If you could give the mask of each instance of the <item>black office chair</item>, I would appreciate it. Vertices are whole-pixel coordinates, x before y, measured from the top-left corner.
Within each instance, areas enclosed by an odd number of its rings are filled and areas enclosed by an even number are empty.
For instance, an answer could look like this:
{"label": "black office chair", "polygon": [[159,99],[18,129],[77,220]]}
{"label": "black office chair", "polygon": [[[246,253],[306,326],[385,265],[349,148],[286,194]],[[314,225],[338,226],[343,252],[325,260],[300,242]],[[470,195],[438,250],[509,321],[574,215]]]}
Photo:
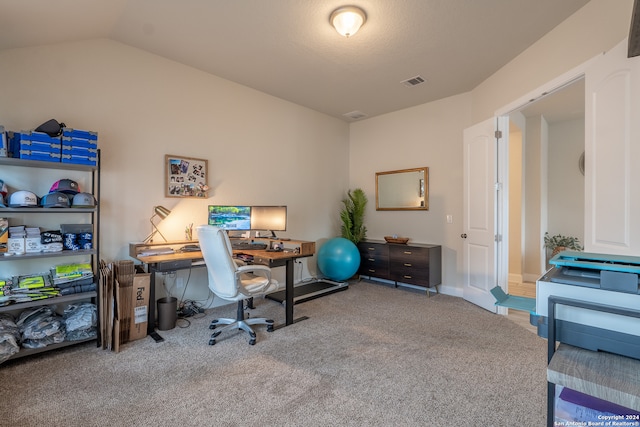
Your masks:
{"label": "black office chair", "polygon": [[280,284],[271,278],[271,268],[260,265],[238,265],[232,257],[232,247],[226,231],[209,225],[197,226],[198,239],[208,272],[208,281],[210,290],[221,298],[232,301],[237,301],[237,315],[235,319],[229,318],[220,318],[212,320],[209,329],[215,329],[221,325],[225,325],[213,333],[209,341],[209,345],[214,345],[218,336],[225,330],[233,328],[241,329],[247,332],[250,337],[249,344],[254,345],[256,341],[256,335],[250,325],[266,324],[268,333],[273,331],[273,320],[264,318],[244,318],[244,301],[253,297],[263,295],[278,290]]}

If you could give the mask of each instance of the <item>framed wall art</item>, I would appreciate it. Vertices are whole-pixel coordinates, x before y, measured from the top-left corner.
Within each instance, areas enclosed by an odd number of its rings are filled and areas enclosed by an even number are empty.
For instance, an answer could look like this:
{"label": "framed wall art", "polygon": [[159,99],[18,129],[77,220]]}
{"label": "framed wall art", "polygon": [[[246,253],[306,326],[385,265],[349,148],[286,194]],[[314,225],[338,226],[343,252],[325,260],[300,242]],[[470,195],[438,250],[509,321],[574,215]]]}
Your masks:
{"label": "framed wall art", "polygon": [[207,168],[207,160],[174,155],[165,155],[165,197],[184,197],[207,198],[207,193],[209,188],[207,184],[208,175]]}

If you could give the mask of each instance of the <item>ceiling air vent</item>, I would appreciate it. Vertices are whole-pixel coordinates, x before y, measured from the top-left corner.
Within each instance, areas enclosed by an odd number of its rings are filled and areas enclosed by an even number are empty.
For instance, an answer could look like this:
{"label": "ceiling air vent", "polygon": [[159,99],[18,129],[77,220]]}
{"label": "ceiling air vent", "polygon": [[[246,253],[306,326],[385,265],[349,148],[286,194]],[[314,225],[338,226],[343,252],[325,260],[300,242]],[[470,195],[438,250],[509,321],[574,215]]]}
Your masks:
{"label": "ceiling air vent", "polygon": [[342,115],[353,120],[358,120],[367,117],[367,114],[364,113],[356,110]]}
{"label": "ceiling air vent", "polygon": [[420,76],[416,76],[401,82],[403,84],[406,86],[411,87],[418,85],[425,82],[424,78]]}

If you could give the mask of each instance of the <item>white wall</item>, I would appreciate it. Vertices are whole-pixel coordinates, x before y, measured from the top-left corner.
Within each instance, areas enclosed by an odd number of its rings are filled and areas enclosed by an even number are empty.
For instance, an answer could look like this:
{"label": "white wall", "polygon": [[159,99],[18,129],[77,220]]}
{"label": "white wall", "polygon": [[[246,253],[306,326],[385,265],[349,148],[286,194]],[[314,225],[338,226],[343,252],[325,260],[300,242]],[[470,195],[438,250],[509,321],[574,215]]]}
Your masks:
{"label": "white wall", "polygon": [[[142,239],[150,232],[148,220],[153,205],[161,204],[175,210],[180,218],[164,221],[160,226],[169,239],[182,238],[184,224],[204,222],[207,203],[288,204],[290,212],[289,236],[313,241],[339,234],[338,211],[347,188],[362,187],[370,198],[367,221],[371,239],[390,234],[406,235],[414,241],[443,244],[443,292],[461,294],[462,129],[494,115],[495,111],[615,45],[628,34],[633,0],[593,0],[469,93],[347,125],[343,122],[110,40],[98,40],[0,52],[0,118],[7,129],[29,129],[53,117],[73,127],[99,131],[103,153],[102,252],[106,260],[127,258],[129,241]],[[415,167],[430,166],[430,210],[426,212],[375,212],[374,172]],[[208,159],[213,198],[204,201],[165,199],[162,185],[164,154],[174,154]],[[446,224],[446,214],[453,214],[454,224]]]}
{"label": "white wall", "polygon": [[[443,283],[440,289],[444,292],[456,293],[455,287],[460,281],[460,262],[462,223],[462,150],[461,137],[464,123],[468,121],[471,107],[469,94],[463,94],[416,107],[399,111],[352,124],[350,139],[350,188],[363,188],[369,199],[366,215],[367,239],[381,239],[386,235],[396,235],[410,238],[411,242],[441,244],[443,251]],[[375,211],[375,173],[379,172],[420,167],[429,167],[429,211]],[[453,215],[453,224],[446,223],[446,214]]]}
{"label": "white wall", "polygon": [[[379,238],[387,234],[410,236],[413,242],[434,243],[443,245],[443,284],[441,292],[462,295],[462,243],[460,238],[462,213],[462,129],[494,116],[497,111],[614,46],[628,35],[633,0],[593,0],[470,92],[457,96],[358,122],[351,124],[350,151],[350,188],[362,187],[373,201],[367,212],[368,238]],[[430,166],[430,208],[429,212],[375,212],[374,172],[408,168],[418,166]],[[523,268],[524,275],[530,272],[537,278],[543,262],[538,250],[525,261]],[[532,237],[542,241],[541,229],[546,229],[546,218],[540,218],[538,210],[535,230],[525,230],[527,240]],[[453,214],[454,224],[446,224],[445,214]],[[534,197],[538,199],[543,196],[538,188]],[[525,192],[525,209],[528,197]],[[525,210],[526,215],[536,215]]]}
{"label": "white wall", "polygon": [[548,176],[548,230],[551,235],[559,234],[578,237],[584,245],[584,212],[585,200],[584,196],[585,186],[584,176],[579,172],[578,161],[585,148],[585,127],[584,118],[551,124],[549,127]]}
{"label": "white wall", "polygon": [[[280,204],[288,206],[288,229],[282,236],[314,241],[339,235],[339,204],[348,187],[348,124],[333,118],[143,51],[110,40],[93,40],[84,42],[0,51],[0,121],[9,130],[31,129],[53,117],[71,127],[97,131],[102,154],[101,237],[101,258],[107,260],[128,259],[128,242],[143,240],[150,232],[149,218],[154,205],[162,205],[174,211],[159,227],[168,240],[184,239],[184,228],[188,223],[200,224],[206,222],[206,205],[211,204]],[[210,198],[205,200],[164,198],[164,154],[208,159]],[[202,269],[192,275],[190,287],[197,287],[199,297],[208,295]],[[296,280],[315,274],[315,262],[312,258],[303,271],[296,270]],[[3,175],[0,170],[0,177],[16,188],[24,177]],[[33,189],[41,194],[46,188]]]}
{"label": "white wall", "polygon": [[472,122],[468,126],[493,116],[497,110],[511,103],[598,55],[610,49],[626,37],[629,31],[634,0],[591,0],[591,1],[479,85],[472,90],[473,100]]}

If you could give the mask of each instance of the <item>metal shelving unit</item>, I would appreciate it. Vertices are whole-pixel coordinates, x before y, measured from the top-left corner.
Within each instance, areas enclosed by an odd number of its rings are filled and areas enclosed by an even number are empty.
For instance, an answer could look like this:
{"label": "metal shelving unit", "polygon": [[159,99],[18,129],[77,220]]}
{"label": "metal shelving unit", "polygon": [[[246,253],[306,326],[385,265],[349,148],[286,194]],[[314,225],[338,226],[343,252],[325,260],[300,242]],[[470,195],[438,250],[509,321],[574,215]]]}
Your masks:
{"label": "metal shelving unit", "polygon": [[[90,300],[95,303],[99,311],[100,274],[99,267],[99,241],[100,237],[99,204],[94,208],[65,208],[61,209],[41,208],[0,208],[0,217],[10,217],[15,214],[43,215],[52,214],[80,214],[91,215],[91,223],[94,227],[93,236],[93,249],[73,251],[65,250],[60,252],[44,253],[27,253],[20,255],[0,256],[0,264],[48,258],[89,256],[91,259],[97,291],[87,292],[65,295],[39,300],[0,306],[0,313],[11,312],[16,312],[35,307],[56,305],[61,307],[75,302]],[[97,166],[76,164],[47,162],[0,157],[0,166],[9,166],[23,168],[65,170],[85,172],[91,174],[91,192],[98,202],[100,198],[100,149],[97,153]],[[29,349],[22,349],[8,360],[15,359],[64,347],[97,340],[95,338],[85,340],[73,341],[66,341],[41,348]],[[98,325],[97,343],[100,344],[100,325]],[[2,173],[7,173],[5,168]]]}

